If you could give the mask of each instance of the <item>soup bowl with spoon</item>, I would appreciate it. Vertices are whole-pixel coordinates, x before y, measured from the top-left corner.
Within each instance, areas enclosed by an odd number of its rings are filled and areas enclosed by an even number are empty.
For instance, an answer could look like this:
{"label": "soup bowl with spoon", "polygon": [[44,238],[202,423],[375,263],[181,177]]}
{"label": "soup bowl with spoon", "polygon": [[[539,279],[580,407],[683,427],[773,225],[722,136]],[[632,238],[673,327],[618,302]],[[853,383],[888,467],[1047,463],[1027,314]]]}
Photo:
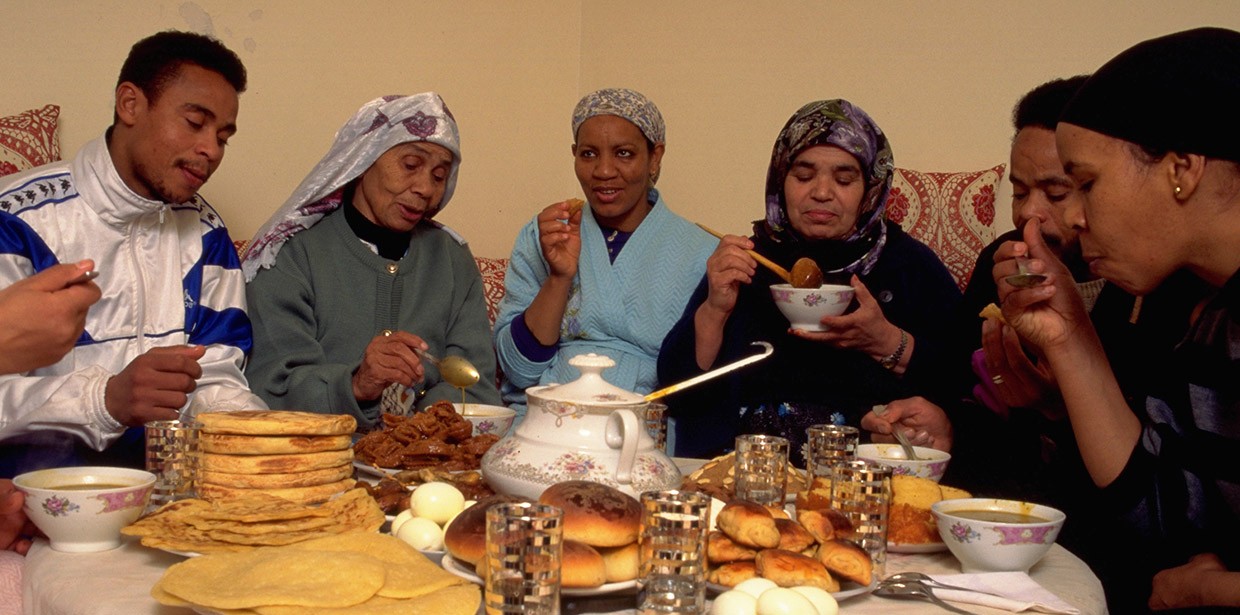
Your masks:
{"label": "soup bowl with spoon", "polygon": [[1027,571],[1042,558],[1054,543],[1067,517],[1063,512],[1048,506],[1015,500],[980,498],[964,498],[936,502],[931,507],[940,535],[950,551],[960,562],[964,572],[1015,571]]}

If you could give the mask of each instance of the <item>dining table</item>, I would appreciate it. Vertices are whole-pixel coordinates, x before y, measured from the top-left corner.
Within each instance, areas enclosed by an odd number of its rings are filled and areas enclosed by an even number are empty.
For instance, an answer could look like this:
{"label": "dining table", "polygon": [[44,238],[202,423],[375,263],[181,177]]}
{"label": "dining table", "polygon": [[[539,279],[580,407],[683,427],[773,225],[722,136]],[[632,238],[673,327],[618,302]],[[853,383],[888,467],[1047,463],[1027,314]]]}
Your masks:
{"label": "dining table", "polygon": [[[23,606],[25,615],[185,615],[195,612],[186,608],[160,605],[150,594],[150,590],[169,566],[184,560],[185,556],[145,547],[136,538],[124,537],[119,548],[97,553],[69,553],[52,550],[45,539],[37,539],[27,556],[23,578]],[[1041,586],[1078,610],[1083,615],[1105,615],[1107,611],[1103,589],[1098,579],[1083,561],[1056,543],[1029,572],[1029,576]],[[844,615],[874,615],[929,614],[947,611],[931,604],[878,597],[869,593],[862,593],[840,601],[840,612]],[[593,614],[624,615],[636,613],[636,590],[630,589],[618,593],[583,597],[563,597],[561,612],[565,615]],[[889,553],[885,573],[917,571],[934,575],[961,573],[960,564],[949,551],[926,553]],[[956,603],[959,607],[977,615],[998,615],[1011,612],[972,604]],[[701,460],[675,459],[683,471],[701,464]]]}

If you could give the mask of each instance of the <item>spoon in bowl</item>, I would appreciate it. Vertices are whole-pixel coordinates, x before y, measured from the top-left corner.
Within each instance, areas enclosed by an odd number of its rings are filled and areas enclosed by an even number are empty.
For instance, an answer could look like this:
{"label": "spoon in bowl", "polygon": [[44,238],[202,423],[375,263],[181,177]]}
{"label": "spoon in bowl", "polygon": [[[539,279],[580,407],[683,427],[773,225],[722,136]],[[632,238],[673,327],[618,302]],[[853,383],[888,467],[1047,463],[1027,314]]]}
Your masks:
{"label": "spoon in bowl", "polygon": [[1005,280],[1011,285],[1018,288],[1028,288],[1040,284],[1047,279],[1047,275],[1029,272],[1029,261],[1028,257],[1018,256],[1015,258],[1018,269],[1018,273],[1006,277]]}
{"label": "spoon in bowl", "polygon": [[[912,461],[917,461],[921,459],[916,455],[913,447],[907,437],[899,427],[893,424],[892,427],[892,434],[904,451],[907,460]],[[887,407],[884,403],[873,406],[872,411],[877,416],[882,417],[887,413]]]}
{"label": "spoon in bowl", "polygon": [[465,358],[457,356],[448,356],[441,360],[428,352],[415,348],[415,352],[424,360],[436,366],[445,382],[455,387],[463,389],[477,383],[480,379],[480,375],[476,367]]}
{"label": "spoon in bowl", "polygon": [[883,581],[877,585],[873,593],[877,596],[898,599],[923,600],[933,603],[949,611],[963,615],[976,615],[975,613],[958,608],[939,599],[933,592],[930,587],[923,583],[908,581],[899,581],[893,582]]}

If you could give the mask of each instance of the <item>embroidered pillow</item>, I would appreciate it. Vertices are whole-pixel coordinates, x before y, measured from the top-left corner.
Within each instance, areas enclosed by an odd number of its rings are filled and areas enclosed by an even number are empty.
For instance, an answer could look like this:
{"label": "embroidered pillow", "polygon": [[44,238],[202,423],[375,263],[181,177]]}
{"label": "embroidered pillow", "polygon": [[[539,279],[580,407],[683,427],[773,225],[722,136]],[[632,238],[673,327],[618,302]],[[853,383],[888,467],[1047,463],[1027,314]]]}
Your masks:
{"label": "embroidered pillow", "polygon": [[973,172],[932,173],[896,168],[886,210],[887,218],[897,223],[912,236],[926,244],[939,256],[962,289],[968,284],[978,253],[996,237],[994,225],[996,213],[995,200],[998,186],[1004,175],[1006,165],[1001,164],[992,168]]}
{"label": "embroidered pillow", "polygon": [[60,149],[58,137],[58,119],[60,108],[56,105],[48,105],[40,109],[26,111],[16,115],[0,118],[0,176],[11,174],[55,161],[60,160]]}

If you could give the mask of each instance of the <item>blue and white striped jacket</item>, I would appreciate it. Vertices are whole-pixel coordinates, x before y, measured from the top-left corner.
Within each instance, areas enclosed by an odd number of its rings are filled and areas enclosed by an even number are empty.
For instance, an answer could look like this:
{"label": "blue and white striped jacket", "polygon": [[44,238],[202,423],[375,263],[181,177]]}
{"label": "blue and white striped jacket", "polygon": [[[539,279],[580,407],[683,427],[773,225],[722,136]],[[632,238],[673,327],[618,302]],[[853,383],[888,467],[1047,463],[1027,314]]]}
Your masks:
{"label": "blue and white striped jacket", "polygon": [[89,309],[85,331],[73,351],[56,364],[24,374],[0,376],[0,448],[20,447],[23,441],[46,442],[49,431],[72,435],[92,449],[103,450],[126,429],[105,410],[105,383],[138,356],[155,347],[200,343],[208,348],[200,363],[204,371],[187,406],[194,411],[266,408],[261,399],[251,393],[242,372],[251,341],[250,323],[245,311],[244,281],[232,242],[219,215],[199,196],[178,206],[142,198],[125,186],[112,162],[103,136],[86,144],[73,160],[53,163],[0,180],[0,288],[59,263],[71,263],[87,258],[95,260],[102,299]]}

